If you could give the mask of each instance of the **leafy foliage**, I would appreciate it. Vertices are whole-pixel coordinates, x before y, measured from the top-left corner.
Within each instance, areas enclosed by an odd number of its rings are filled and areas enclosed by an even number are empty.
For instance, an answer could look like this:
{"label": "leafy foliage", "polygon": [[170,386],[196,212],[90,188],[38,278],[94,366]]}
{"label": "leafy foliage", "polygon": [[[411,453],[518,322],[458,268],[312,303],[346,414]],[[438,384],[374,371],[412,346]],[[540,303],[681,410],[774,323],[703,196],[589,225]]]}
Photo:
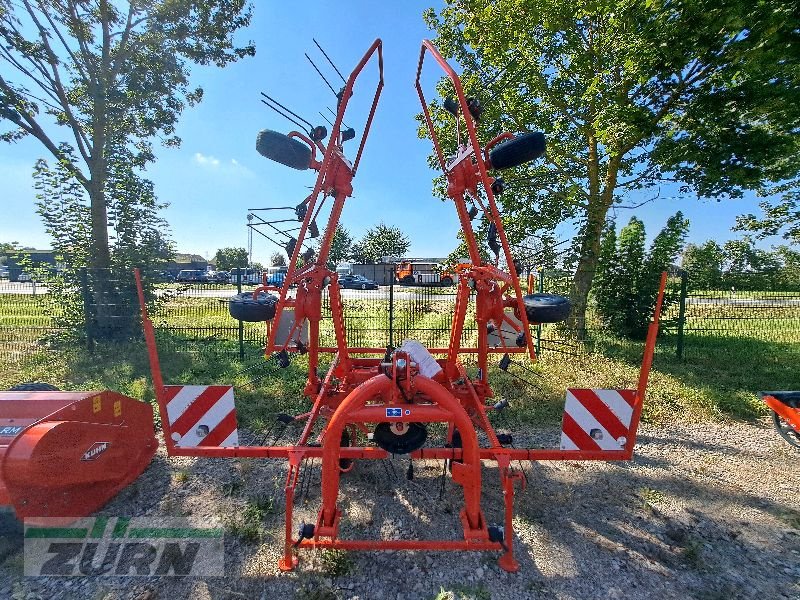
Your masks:
{"label": "leafy foliage", "polygon": [[[463,231],[458,231],[457,236],[460,241],[458,246],[448,255],[444,262],[444,266],[448,269],[452,269],[455,265],[461,262],[470,260],[468,246],[464,238]],[[483,262],[488,262],[490,257],[490,253],[485,241],[485,230],[488,228],[482,225],[476,229],[476,240],[478,247],[478,252]]]}
{"label": "leafy foliage", "polygon": [[800,246],[800,186],[800,182],[796,181],[779,186],[770,192],[778,192],[782,194],[777,200],[762,200],[759,205],[764,216],[760,218],[753,214],[748,214],[738,217],[734,230],[755,233],[758,239],[780,235],[791,244]]}
{"label": "leafy foliage", "polygon": [[[0,1],[0,120],[10,127],[0,133],[0,140],[15,141],[27,135],[33,136],[85,190],[90,200],[91,246],[87,246],[91,267],[108,268],[112,266],[108,235],[109,219],[106,196],[115,184],[110,178],[114,153],[122,151],[131,168],[140,168],[154,160],[151,138],[159,136],[168,147],[180,144],[174,128],[183,109],[202,100],[202,88],[189,88],[189,64],[223,66],[255,52],[252,43],[238,48],[233,41],[233,33],[250,22],[250,6],[243,0],[194,1],[179,0],[108,2],[25,0],[18,2]],[[59,143],[58,134],[71,139],[70,145]]]}
{"label": "leafy foliage", "polygon": [[701,245],[688,244],[683,252],[681,266],[688,273],[690,288],[695,289],[716,289],[721,280],[724,257],[723,250],[716,241],[710,240]]}
{"label": "leafy foliage", "polygon": [[276,252],[270,255],[270,262],[271,266],[287,266],[287,261],[283,254],[279,252]]}
{"label": "leafy foliage", "polygon": [[[109,167],[108,211],[111,228],[111,268],[100,272],[90,268],[91,229],[89,216],[91,211],[86,193],[73,176],[65,160],[52,167],[44,160],[37,161],[34,172],[38,214],[42,217],[46,231],[52,237],[54,256],[61,266],[56,272],[33,268],[39,278],[47,281],[51,293],[46,296],[53,305],[49,307],[57,326],[77,330],[91,329],[89,334],[94,337],[124,337],[131,333],[138,319],[138,300],[133,284],[132,269],[137,267],[141,269],[147,299],[153,300],[151,284],[172,253],[171,243],[164,233],[167,229],[167,223],[157,215],[162,206],[156,199],[151,181],[140,178],[134,171],[123,149],[111,156]],[[72,150],[65,144],[60,150],[69,161]]]}
{"label": "leafy foliage", "polygon": [[800,252],[788,246],[782,245],[770,250],[757,247],[754,239],[748,235],[741,238],[727,241],[721,248],[715,241],[710,240],[699,246],[688,244],[684,251],[681,265],[688,275],[689,287],[696,290],[749,289],[779,291],[800,290]]}
{"label": "leafy foliage", "polygon": [[0,265],[5,265],[7,261],[8,256],[16,252],[18,248],[19,244],[16,242],[0,242]]}
{"label": "leafy foliage", "polygon": [[216,266],[217,270],[228,271],[235,268],[247,266],[248,261],[248,251],[244,248],[227,247],[218,249],[214,257],[214,263]]}
{"label": "leafy foliage", "polygon": [[601,244],[601,256],[594,288],[599,315],[613,332],[619,335],[638,339],[645,336],[655,305],[661,272],[669,269],[680,252],[688,230],[688,222],[679,211],[668,220],[666,226],[656,237],[646,252],[645,247],[646,238],[644,224],[634,216],[616,237],[614,223],[607,224]]}
{"label": "leafy foliage", "polygon": [[[796,3],[786,0],[763,3],[735,0],[722,4],[708,0],[610,0],[603,2],[545,0],[515,1],[449,0],[441,11],[427,10],[424,18],[437,35],[435,42],[445,57],[456,59],[463,67],[462,79],[467,95],[477,97],[485,108],[478,132],[485,141],[504,131],[544,130],[548,140],[546,159],[503,173],[508,187],[502,198],[504,214],[510,216],[509,235],[518,241],[567,221],[578,225],[574,248],[578,263],[571,293],[577,330],[583,328],[586,303],[600,255],[600,238],[610,207],[623,204],[628,193],[657,188],[663,182],[679,182],[681,193],[710,197],[740,196],[745,189],[763,190],[766,184],[791,180],[800,171],[800,142],[795,128],[800,119],[800,33],[796,26]],[[457,135],[452,119],[438,104],[433,111],[445,155],[457,150]],[[442,81],[437,89],[442,97],[453,95],[450,84]],[[441,194],[443,187],[438,177],[433,190]]]}
{"label": "leafy foliage", "polygon": [[408,251],[410,244],[408,237],[397,227],[388,226],[381,222],[377,225],[367,230],[363,237],[352,246],[352,259],[360,263],[374,263],[379,261],[385,256],[402,256]]}
{"label": "leafy foliage", "polygon": [[[353,245],[353,240],[347,229],[341,225],[337,224],[333,237],[327,260],[327,265],[329,269],[335,269],[336,265],[351,258]],[[323,238],[320,238],[315,248],[315,254],[319,255],[319,252]]]}

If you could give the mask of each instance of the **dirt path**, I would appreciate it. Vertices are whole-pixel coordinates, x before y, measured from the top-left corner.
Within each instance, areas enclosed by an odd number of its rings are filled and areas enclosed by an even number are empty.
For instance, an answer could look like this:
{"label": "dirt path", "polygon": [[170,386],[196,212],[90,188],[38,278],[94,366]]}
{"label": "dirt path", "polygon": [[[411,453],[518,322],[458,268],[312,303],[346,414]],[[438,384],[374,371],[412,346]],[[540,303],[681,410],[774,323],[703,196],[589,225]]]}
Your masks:
{"label": "dirt path", "polygon": [[[540,463],[525,468],[530,485],[517,498],[515,547],[522,571],[513,575],[499,570],[493,553],[352,553],[348,555],[304,553],[295,573],[281,575],[276,567],[283,527],[282,489],[284,474],[282,462],[168,459],[161,453],[143,476],[101,512],[106,515],[185,515],[199,523],[240,523],[256,497],[263,515],[264,536],[260,545],[226,534],[226,578],[21,578],[22,552],[10,553],[0,570],[0,598],[93,598],[186,599],[292,598],[315,600],[339,598],[380,599],[421,599],[446,598],[509,599],[694,598],[698,600],[767,599],[800,599],[800,510],[797,487],[800,476],[799,453],[779,439],[765,424],[708,424],[643,427],[633,463]],[[448,477],[441,492],[441,461],[417,466],[413,482],[405,478],[408,461],[399,458],[387,463],[360,464],[342,481],[343,537],[456,537],[460,494]],[[501,523],[501,501],[495,468],[484,467],[486,521]],[[318,501],[319,467],[308,473],[309,494],[296,505],[296,521],[314,522]]]}

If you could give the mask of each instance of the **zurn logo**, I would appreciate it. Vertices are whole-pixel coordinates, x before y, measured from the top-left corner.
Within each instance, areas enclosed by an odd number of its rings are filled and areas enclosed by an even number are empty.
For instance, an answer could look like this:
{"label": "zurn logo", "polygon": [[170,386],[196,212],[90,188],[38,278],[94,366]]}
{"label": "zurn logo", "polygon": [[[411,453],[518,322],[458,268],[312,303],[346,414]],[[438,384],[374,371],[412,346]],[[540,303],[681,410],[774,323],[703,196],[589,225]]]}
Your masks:
{"label": "zurn logo", "polygon": [[56,575],[65,576],[224,576],[224,558],[223,529],[192,526],[186,518],[125,517],[96,517],[77,520],[67,526],[63,526],[63,519],[38,520],[36,525],[26,523],[24,545],[24,572],[26,576]]}

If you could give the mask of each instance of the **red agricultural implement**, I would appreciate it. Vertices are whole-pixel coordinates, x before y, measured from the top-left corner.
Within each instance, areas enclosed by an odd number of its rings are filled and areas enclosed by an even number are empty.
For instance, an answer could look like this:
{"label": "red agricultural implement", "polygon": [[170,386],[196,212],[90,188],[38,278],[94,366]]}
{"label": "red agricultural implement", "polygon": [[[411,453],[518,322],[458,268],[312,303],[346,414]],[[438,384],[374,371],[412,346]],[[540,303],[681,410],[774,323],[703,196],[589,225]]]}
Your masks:
{"label": "red agricultural implement", "polygon": [[152,408],[148,404],[111,391],[89,392],[62,392],[44,384],[28,384],[7,392],[0,392],[0,505],[11,505],[19,519],[33,520],[44,517],[76,518],[88,515],[100,508],[141,474],[150,462],[158,446],[154,431]]}
{"label": "red agricultural implement", "polygon": [[793,446],[800,448],[800,391],[771,391],[761,393],[762,399],[772,411],[773,424],[780,435],[783,439]]}
{"label": "red agricultural implement", "polygon": [[[416,83],[429,131],[468,246],[471,264],[460,266],[449,346],[429,349],[410,339],[397,348],[349,347],[337,274],[326,267],[334,232],[352,187],[383,85],[382,44],[376,39],[343,85],[327,145],[321,143],[328,133],[323,126],[304,132],[262,131],[256,145],[262,155],[293,168],[318,172],[313,190],[293,211],[300,225],[298,235],[287,240],[288,272],[280,289],[266,285],[230,301],[231,314],[239,319],[266,322],[268,337],[265,352],[285,368],[293,356],[304,355],[309,367],[304,393],[311,405],[307,413],[280,419],[300,425],[301,434],[292,445],[240,446],[232,386],[171,386],[163,384],[154,335],[141,294],[145,333],[168,454],[181,456],[275,458],[288,460],[285,488],[285,549],[279,567],[286,571],[296,567],[299,550],[331,548],[354,550],[468,550],[501,552],[500,567],[513,572],[520,568],[513,555],[512,513],[515,488],[525,482],[512,460],[626,460],[631,459],[655,344],[666,276],[662,277],[655,315],[649,330],[637,389],[617,390],[571,389],[567,391],[560,449],[516,448],[492,427],[492,414],[506,405],[496,400],[489,382],[489,356],[500,354],[499,368],[508,368],[511,354],[520,353],[535,359],[529,328],[534,323],[564,320],[568,311],[567,299],[544,295],[524,295],[494,195],[502,192],[502,182],[488,173],[526,163],[545,152],[543,134],[500,135],[481,148],[474,123],[480,116],[480,104],[464,95],[458,76],[428,41],[423,42]],[[345,539],[339,532],[344,515],[338,503],[340,477],[361,460],[380,460],[401,453],[415,460],[448,460],[452,480],[463,489],[464,504],[460,514],[461,534],[454,539],[422,540]],[[425,59],[429,54],[451,80],[457,98],[445,100],[444,107],[458,122],[462,139],[454,156],[445,157],[419,80]],[[361,71],[376,61],[378,80],[364,130],[352,163],[344,155],[344,144],[356,135],[343,121]],[[314,524],[298,524],[293,519],[294,498],[304,460],[321,459],[321,504]],[[504,500],[504,517],[501,523],[488,523],[482,505],[482,460],[496,464]],[[482,262],[472,222],[480,211],[487,223],[494,261]],[[316,254],[302,249],[307,237],[319,232],[315,220],[327,198],[333,198],[329,218]],[[324,293],[329,296],[336,348],[319,344]],[[477,342],[471,347],[461,347],[465,321],[473,316],[477,324]],[[427,428],[435,422],[447,426],[446,444],[432,445]],[[477,356],[477,375],[473,378],[459,358],[467,353]],[[322,353],[333,355],[327,374],[317,372]]]}

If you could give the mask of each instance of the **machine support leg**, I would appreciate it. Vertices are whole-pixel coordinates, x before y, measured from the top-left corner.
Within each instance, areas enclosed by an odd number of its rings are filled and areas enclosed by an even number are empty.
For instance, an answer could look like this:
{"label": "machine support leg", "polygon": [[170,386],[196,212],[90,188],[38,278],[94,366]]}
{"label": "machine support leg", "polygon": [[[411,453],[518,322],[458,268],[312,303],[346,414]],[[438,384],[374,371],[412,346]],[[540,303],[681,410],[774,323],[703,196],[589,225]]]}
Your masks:
{"label": "machine support leg", "polygon": [[279,570],[286,572],[294,569],[298,563],[298,559],[294,552],[294,542],[292,538],[292,529],[294,493],[298,478],[299,472],[299,466],[296,462],[296,457],[292,456],[287,474],[285,489],[285,531],[284,556],[278,562]]}
{"label": "machine support leg", "polygon": [[513,573],[519,571],[520,565],[513,555],[513,511],[514,489],[514,480],[520,474],[510,473],[510,467],[501,467],[501,479],[503,490],[505,506],[504,545],[504,552],[498,560],[498,564],[503,570]]}

